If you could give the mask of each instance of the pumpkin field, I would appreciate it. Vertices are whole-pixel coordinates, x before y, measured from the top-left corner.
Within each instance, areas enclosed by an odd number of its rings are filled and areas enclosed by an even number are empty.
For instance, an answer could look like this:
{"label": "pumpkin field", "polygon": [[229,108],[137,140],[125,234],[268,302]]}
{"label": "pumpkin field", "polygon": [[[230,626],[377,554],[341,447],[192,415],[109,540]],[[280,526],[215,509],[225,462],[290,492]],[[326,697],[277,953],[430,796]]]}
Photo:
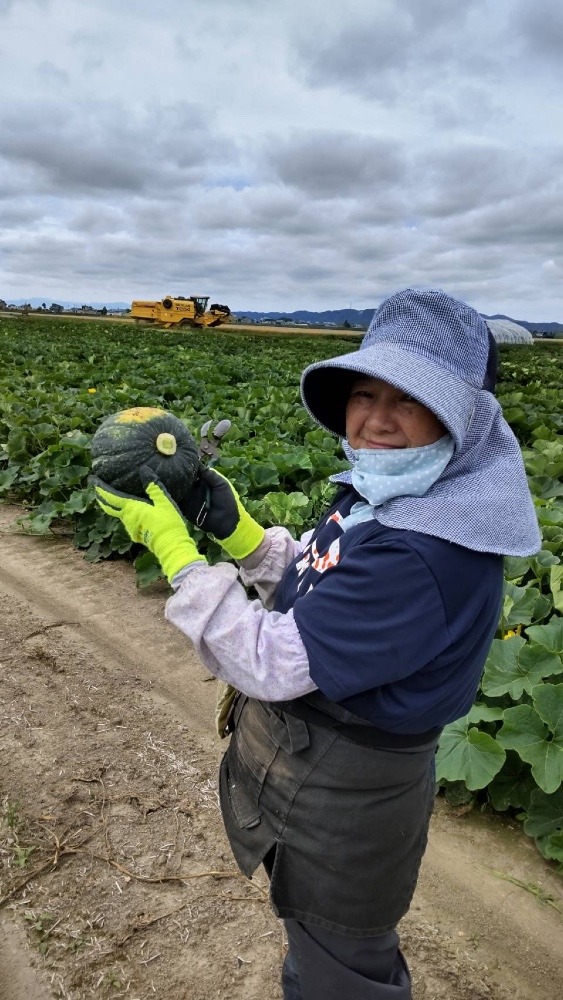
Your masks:
{"label": "pumpkin field", "polygon": [[[120,524],[97,508],[87,478],[91,471],[91,439],[104,418],[118,410],[142,406],[162,408],[179,417],[197,440],[203,424],[228,419],[233,424],[221,443],[217,467],[233,481],[248,510],[264,525],[284,524],[296,537],[313,525],[335,490],[327,477],[348,467],[337,439],[311,422],[299,399],[299,375],[309,362],[352,350],[359,337],[263,336],[245,331],[177,332],[138,328],[130,324],[24,316],[0,319],[0,500],[15,516],[8,531],[21,537],[31,558],[40,559],[41,547],[53,544],[88,566],[88,580],[102,592],[108,572],[116,572],[139,603],[152,593],[160,606],[168,591],[152,555],[128,540]],[[497,396],[520,443],[542,533],[542,550],[532,558],[506,558],[504,607],[475,704],[467,717],[447,727],[441,738],[436,764],[441,806],[462,823],[472,814],[516,832],[556,884],[563,872],[563,414],[561,408],[563,344],[537,342],[530,346],[501,346]],[[12,846],[8,888],[0,903],[24,898],[45,842],[14,793],[3,792],[4,829]],[[151,996],[150,989],[127,992],[124,971],[114,973],[117,985],[96,975],[94,958],[91,975],[70,987],[61,974],[56,997]],[[434,994],[420,985],[419,998],[443,998],[521,996],[510,989],[479,993],[478,975],[465,992],[437,983]],[[31,907],[33,930],[44,954],[54,959],[59,938]],[[211,562],[223,557],[216,544],[194,528],[194,537]],[[192,996],[254,996],[253,992],[204,991]],[[97,803],[103,820],[107,800],[99,777]],[[241,950],[235,975],[252,974]],[[546,893],[542,901],[560,916],[561,904]],[[266,995],[256,980],[256,997]]]}

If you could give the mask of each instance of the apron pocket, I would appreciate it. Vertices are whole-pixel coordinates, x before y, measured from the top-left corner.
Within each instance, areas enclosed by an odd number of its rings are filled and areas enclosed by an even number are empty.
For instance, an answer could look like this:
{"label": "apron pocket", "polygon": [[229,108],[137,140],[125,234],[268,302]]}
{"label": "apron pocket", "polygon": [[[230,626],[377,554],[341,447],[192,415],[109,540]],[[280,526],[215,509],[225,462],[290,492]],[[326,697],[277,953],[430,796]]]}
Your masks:
{"label": "apron pocket", "polygon": [[257,805],[267,774],[279,750],[279,742],[272,733],[265,728],[264,723],[268,718],[261,704],[247,699],[243,711],[238,719],[228,752],[229,754],[231,770],[242,776],[244,784],[249,788],[249,792]]}
{"label": "apron pocket", "polygon": [[241,829],[250,829],[260,824],[262,813],[256,802],[254,802],[237,776],[238,775],[229,768],[228,751],[222,759],[220,770],[220,795],[224,814],[228,806],[238,825]]}

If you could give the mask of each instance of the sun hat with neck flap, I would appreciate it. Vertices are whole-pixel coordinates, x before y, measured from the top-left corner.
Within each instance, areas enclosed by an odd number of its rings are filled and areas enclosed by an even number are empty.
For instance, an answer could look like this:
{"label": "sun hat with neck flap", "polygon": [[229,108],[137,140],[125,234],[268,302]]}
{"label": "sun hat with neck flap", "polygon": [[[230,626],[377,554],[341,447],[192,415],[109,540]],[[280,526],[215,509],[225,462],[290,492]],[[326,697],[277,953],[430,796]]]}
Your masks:
{"label": "sun hat with neck flap", "polygon": [[386,299],[377,310],[359,350],[309,366],[303,374],[301,387],[304,404],[316,421],[341,436],[345,436],[345,413],[347,400],[353,382],[362,375],[380,378],[412,396],[435,413],[453,437],[456,448],[460,447],[473,412],[477,395],[485,383],[492,339],[486,323],[473,308],[437,289],[423,290],[408,288]]}
{"label": "sun hat with neck flap", "polygon": [[[541,540],[518,441],[504,418],[499,404],[493,394],[496,375],[496,345],[485,321],[476,310],[439,289],[408,288],[389,297],[378,308],[358,350],[307,366],[301,378],[301,394],[305,407],[316,422],[343,438],[346,455],[354,461],[346,439],[346,406],[353,383],[361,376],[380,378],[418,400],[437,416],[454,441],[454,455],[440,476],[423,496],[397,496],[376,507],[374,515],[381,523],[393,527],[418,530],[476,550],[509,555],[529,555],[539,551]],[[336,482],[351,483],[351,472],[330,477]]]}

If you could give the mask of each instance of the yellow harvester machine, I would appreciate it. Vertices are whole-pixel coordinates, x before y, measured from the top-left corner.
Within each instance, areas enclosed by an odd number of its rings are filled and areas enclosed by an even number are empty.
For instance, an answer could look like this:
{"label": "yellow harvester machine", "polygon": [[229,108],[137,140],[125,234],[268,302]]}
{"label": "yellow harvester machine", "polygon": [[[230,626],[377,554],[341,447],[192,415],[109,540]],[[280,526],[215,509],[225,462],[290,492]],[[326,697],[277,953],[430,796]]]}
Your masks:
{"label": "yellow harvester machine", "polygon": [[230,307],[213,302],[207,310],[208,297],[196,296],[185,297],[181,296],[176,297],[168,296],[159,301],[146,301],[136,300],[132,302],[130,316],[136,320],[143,320],[167,328],[174,326],[209,327],[215,327],[227,321],[230,314]]}

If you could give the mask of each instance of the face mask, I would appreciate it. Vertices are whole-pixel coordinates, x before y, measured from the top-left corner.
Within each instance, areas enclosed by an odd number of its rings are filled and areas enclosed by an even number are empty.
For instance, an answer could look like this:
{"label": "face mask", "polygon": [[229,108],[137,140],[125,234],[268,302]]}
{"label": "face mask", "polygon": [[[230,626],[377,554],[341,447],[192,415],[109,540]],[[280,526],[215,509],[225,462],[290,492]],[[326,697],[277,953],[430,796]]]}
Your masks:
{"label": "face mask", "polygon": [[414,448],[380,449],[346,449],[347,453],[354,463],[351,474],[351,482],[358,493],[367,500],[370,505],[377,506],[392,498],[400,496],[423,496],[444,471],[454,452],[454,442],[451,436],[447,434],[432,444]]}

